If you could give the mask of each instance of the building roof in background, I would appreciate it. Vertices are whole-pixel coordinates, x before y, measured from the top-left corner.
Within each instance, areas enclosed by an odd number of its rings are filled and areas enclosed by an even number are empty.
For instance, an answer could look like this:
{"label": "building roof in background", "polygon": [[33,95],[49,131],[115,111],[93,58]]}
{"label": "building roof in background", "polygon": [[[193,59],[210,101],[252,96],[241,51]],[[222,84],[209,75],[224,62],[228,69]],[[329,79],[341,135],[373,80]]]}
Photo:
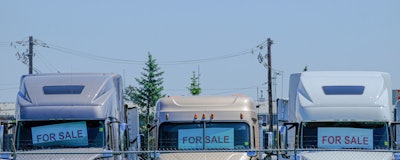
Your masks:
{"label": "building roof in background", "polygon": [[15,114],[15,102],[0,102],[0,119],[13,119]]}

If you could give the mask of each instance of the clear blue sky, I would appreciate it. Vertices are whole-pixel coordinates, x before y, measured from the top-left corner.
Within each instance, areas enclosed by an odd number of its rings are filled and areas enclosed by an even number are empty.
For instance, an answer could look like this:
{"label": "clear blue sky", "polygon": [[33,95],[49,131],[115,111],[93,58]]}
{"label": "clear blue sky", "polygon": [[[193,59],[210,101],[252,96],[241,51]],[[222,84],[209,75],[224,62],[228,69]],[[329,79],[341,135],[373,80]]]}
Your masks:
{"label": "clear blue sky", "polygon": [[[389,72],[392,77],[392,88],[400,88],[400,0],[380,1],[370,0],[284,1],[264,1],[219,0],[191,1],[179,0],[157,1],[140,1],[70,0],[66,1],[42,0],[29,1],[11,0],[0,1],[0,102],[14,102],[18,89],[20,75],[28,73],[28,66],[17,60],[16,53],[24,53],[28,48],[15,43],[19,41],[27,41],[29,36],[48,45],[49,49],[38,45],[34,46],[34,65],[41,73],[58,72],[111,72],[124,75],[125,85],[137,85],[133,77],[139,77],[149,52],[153,55],[164,73],[164,95],[189,95],[188,88],[192,72],[200,70],[200,83],[204,95],[228,95],[237,93],[249,95],[256,100],[258,90],[263,90],[266,97],[267,69],[256,60],[259,53],[265,55],[267,50],[261,50],[256,46],[263,43],[270,37],[275,43],[272,47],[272,65],[275,72],[284,73],[276,77],[275,88],[277,97],[287,97],[289,74],[301,72],[306,65],[311,71],[336,70],[367,70]],[[10,46],[11,41],[14,45]]]}

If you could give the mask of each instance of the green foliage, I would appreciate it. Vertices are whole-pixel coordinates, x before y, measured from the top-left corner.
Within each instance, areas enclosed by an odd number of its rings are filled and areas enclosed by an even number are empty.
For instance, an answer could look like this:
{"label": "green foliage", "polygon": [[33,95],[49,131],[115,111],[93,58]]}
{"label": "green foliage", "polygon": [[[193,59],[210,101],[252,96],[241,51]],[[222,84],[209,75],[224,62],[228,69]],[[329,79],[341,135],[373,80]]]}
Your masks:
{"label": "green foliage", "polygon": [[160,69],[157,64],[155,59],[153,59],[152,55],[148,52],[148,60],[145,64],[145,67],[143,68],[144,72],[141,72],[141,77],[135,79],[139,86],[129,86],[125,88],[124,93],[124,99],[131,101],[137,105],[141,111],[139,119],[140,123],[140,133],[145,135],[145,139],[147,139],[150,143],[149,139],[151,139],[150,134],[148,130],[147,124],[153,125],[152,124],[154,116],[150,113],[154,111],[154,107],[158,99],[165,96],[161,93],[164,89],[162,85],[163,83],[163,78],[162,76],[164,72],[160,71]]}
{"label": "green foliage", "polygon": [[200,95],[201,91],[200,85],[199,82],[199,77],[196,77],[194,70],[193,72],[193,76],[191,78],[191,82],[190,87],[188,87],[189,92],[190,90],[191,95]]}
{"label": "green foliage", "polygon": [[148,54],[148,61],[144,64],[147,66],[142,69],[146,72],[141,72],[141,77],[139,78],[135,78],[135,79],[138,84],[139,85],[135,87],[131,86],[126,87],[124,92],[125,94],[125,99],[131,101],[137,105],[141,108],[142,112],[146,112],[153,107],[154,107],[157,100],[162,97],[166,96],[161,93],[164,89],[162,85],[163,83],[163,78],[162,76],[164,72],[160,71],[160,69],[157,64],[155,59],[153,59],[151,54],[149,52]]}

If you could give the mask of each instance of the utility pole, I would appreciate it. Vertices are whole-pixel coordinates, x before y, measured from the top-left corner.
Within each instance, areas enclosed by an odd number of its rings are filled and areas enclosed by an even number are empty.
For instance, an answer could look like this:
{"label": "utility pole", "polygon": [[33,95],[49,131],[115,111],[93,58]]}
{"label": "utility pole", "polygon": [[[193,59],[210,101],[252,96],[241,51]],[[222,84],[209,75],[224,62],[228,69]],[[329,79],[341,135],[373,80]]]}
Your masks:
{"label": "utility pole", "polygon": [[19,52],[16,53],[17,59],[21,61],[24,64],[28,65],[29,68],[28,73],[32,75],[34,70],[36,73],[40,73],[40,71],[33,67],[33,55],[34,57],[33,47],[34,45],[38,45],[45,48],[49,48],[49,46],[45,43],[39,40],[35,39],[31,36],[30,35],[28,41],[23,40],[19,41],[14,42],[16,43],[12,43],[11,44],[15,49],[16,47],[16,45],[14,44],[18,44],[22,46],[28,46],[28,49],[24,52],[21,53]]}
{"label": "utility pole", "polygon": [[[268,111],[269,117],[269,132],[273,132],[273,106],[272,101],[273,103],[272,94],[272,73],[271,54],[271,46],[273,43],[273,41],[269,38],[268,37],[266,44],[267,42],[267,53],[264,57],[260,52],[258,56],[259,63],[263,64],[268,70],[268,101],[269,113]],[[263,50],[264,48],[265,42],[257,46],[260,50]],[[267,63],[264,62],[264,58],[267,58]]]}
{"label": "utility pole", "polygon": [[269,127],[269,131],[272,132],[273,132],[273,112],[272,95],[272,72],[271,55],[271,46],[273,43],[273,42],[269,37],[267,40],[267,50],[268,68],[268,98],[269,116],[269,123],[270,121]]}
{"label": "utility pole", "polygon": [[28,56],[29,62],[29,74],[32,74],[33,70],[33,37],[31,36],[29,36],[29,52],[27,56]]}

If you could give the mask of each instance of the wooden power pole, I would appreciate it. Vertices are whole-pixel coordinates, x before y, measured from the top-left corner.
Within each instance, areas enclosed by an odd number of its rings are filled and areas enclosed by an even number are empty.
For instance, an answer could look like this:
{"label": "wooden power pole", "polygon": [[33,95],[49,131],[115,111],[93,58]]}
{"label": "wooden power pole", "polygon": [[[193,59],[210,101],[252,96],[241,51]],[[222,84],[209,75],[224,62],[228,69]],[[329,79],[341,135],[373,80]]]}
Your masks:
{"label": "wooden power pole", "polygon": [[33,37],[31,36],[29,36],[29,52],[27,56],[28,56],[29,64],[29,74],[32,74],[33,72],[33,61],[32,63],[33,59]]}
{"label": "wooden power pole", "polygon": [[272,72],[271,55],[271,46],[273,43],[273,42],[269,37],[267,40],[267,46],[268,54],[267,52],[268,66],[268,98],[269,116],[269,131],[272,132],[273,132],[273,112],[272,95]]}

